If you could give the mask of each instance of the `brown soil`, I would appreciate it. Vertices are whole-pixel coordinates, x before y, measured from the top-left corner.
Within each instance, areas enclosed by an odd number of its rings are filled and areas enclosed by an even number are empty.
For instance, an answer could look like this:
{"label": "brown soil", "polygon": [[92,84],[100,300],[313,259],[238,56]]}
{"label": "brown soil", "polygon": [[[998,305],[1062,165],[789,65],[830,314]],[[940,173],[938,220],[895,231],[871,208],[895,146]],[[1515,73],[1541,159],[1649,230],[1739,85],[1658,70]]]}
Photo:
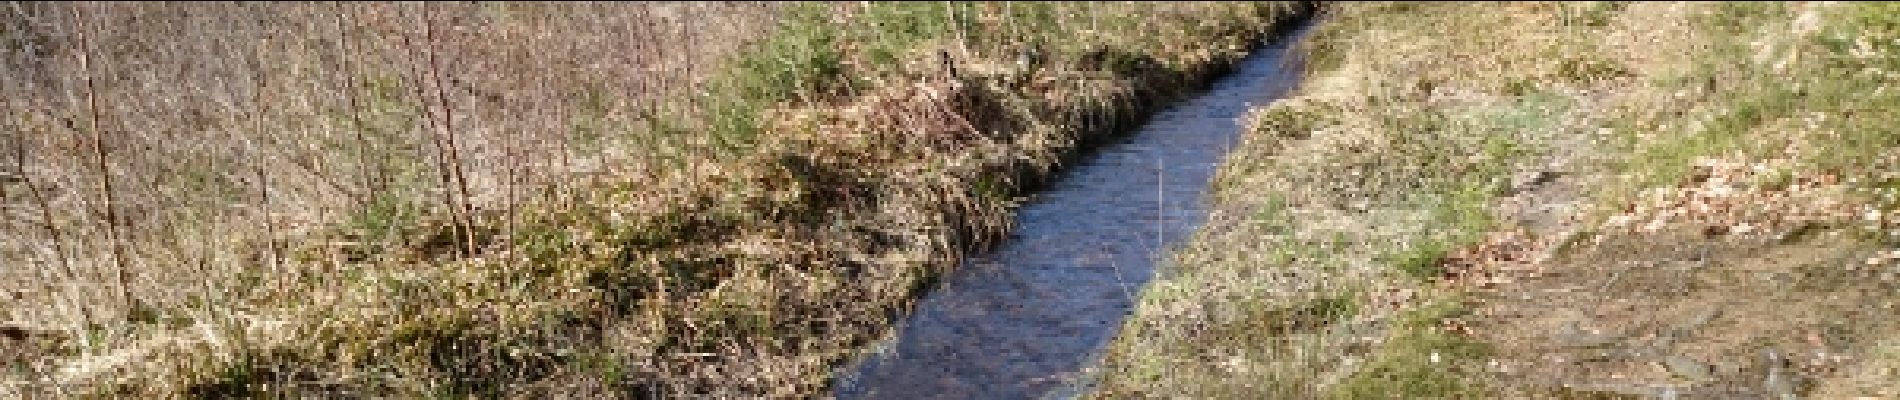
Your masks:
{"label": "brown soil", "polygon": [[[1692,200],[1646,210],[1636,206],[1622,215],[1663,222],[1624,230],[1614,223],[1595,228],[1580,222],[1587,211],[1575,207],[1581,183],[1591,177],[1571,171],[1540,173],[1531,186],[1499,202],[1501,215],[1512,218],[1516,229],[1498,231],[1477,245],[1456,252],[1445,261],[1455,284],[1471,288],[1472,313],[1451,321],[1452,326],[1494,346],[1486,368],[1502,397],[1783,398],[1808,394],[1819,382],[1841,377],[1843,369],[1856,363],[1855,355],[1868,353],[1884,333],[1900,329],[1900,321],[1891,318],[1900,306],[1900,272],[1887,263],[1867,261],[1876,252],[1854,238],[1852,229],[1817,228],[1817,224],[1786,221],[1801,212],[1759,209],[1775,202],[1735,201],[1750,212],[1700,214],[1696,195],[1710,178],[1702,175],[1673,192]],[[1737,196],[1765,195],[1770,190],[1743,190]],[[1785,359],[1780,368],[1772,368],[1771,353]],[[1771,230],[1734,229],[1746,226],[1783,227]],[[1656,216],[1713,215],[1708,218],[1673,218]]]}

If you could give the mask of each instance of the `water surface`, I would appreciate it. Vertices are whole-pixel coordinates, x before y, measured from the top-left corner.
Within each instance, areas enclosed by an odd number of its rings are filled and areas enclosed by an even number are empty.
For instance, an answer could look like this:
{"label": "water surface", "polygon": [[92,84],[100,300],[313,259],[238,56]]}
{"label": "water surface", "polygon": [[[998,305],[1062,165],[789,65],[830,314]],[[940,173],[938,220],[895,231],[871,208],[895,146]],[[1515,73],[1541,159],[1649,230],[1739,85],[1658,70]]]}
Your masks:
{"label": "water surface", "polygon": [[841,374],[836,386],[839,398],[1037,398],[1067,387],[1114,335],[1166,247],[1189,234],[1204,221],[1203,194],[1220,160],[1239,136],[1239,119],[1250,108],[1275,100],[1291,88],[1299,73],[1286,48],[1299,34],[1254,52],[1203,94],[1165,109],[1122,142],[1107,145],[1070,167],[1036,198],[1018,211],[1015,237],[949,273],[898,327],[896,339]]}

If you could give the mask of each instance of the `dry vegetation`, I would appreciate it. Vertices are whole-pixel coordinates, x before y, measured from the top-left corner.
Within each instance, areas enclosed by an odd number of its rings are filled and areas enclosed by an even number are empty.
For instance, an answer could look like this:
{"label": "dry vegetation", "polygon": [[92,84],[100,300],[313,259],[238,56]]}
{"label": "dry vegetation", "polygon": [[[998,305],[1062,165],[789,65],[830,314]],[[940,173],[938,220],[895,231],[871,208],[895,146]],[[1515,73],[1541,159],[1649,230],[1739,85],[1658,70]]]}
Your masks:
{"label": "dry vegetation", "polygon": [[[236,271],[294,263],[290,241],[349,219],[361,219],[366,240],[392,234],[400,220],[455,210],[511,210],[542,197],[550,183],[609,172],[601,167],[648,163],[630,144],[593,143],[638,136],[601,137],[599,125],[645,113],[673,113],[661,97],[704,81],[705,71],[690,71],[697,60],[720,58],[771,25],[772,6],[752,5],[619,7],[599,4],[525,4],[476,7],[321,3],[269,5],[205,4],[188,7],[160,3],[59,4],[10,2],[7,6],[7,148],[10,177],[4,261],[19,278],[6,280],[25,304],[68,304],[29,319],[53,328],[109,321],[128,312],[124,295],[157,308],[187,308],[180,290],[228,292]],[[724,16],[703,28],[684,25],[684,14],[716,12]],[[692,49],[661,45],[695,35],[722,38]]]}
{"label": "dry vegetation", "polygon": [[1212,220],[1157,278],[1111,352],[1101,396],[1408,398],[1636,398],[1900,397],[1893,348],[1900,331],[1892,317],[1900,300],[1900,175],[1900,135],[1894,132],[1900,8],[1885,3],[1574,3],[1363,3],[1330,5],[1308,45],[1308,79],[1295,97],[1258,110],[1253,131],[1223,166]]}
{"label": "dry vegetation", "polygon": [[635,397],[691,395],[797,396],[823,393],[831,367],[881,332],[931,276],[1006,232],[1013,200],[1071,153],[1197,85],[1232,62],[1294,11],[1292,4],[858,3],[741,4],[737,3],[307,3],[225,4],[8,2],[0,12],[6,165],[0,167],[0,350],[6,395],[227,396],[253,394],[384,396]]}

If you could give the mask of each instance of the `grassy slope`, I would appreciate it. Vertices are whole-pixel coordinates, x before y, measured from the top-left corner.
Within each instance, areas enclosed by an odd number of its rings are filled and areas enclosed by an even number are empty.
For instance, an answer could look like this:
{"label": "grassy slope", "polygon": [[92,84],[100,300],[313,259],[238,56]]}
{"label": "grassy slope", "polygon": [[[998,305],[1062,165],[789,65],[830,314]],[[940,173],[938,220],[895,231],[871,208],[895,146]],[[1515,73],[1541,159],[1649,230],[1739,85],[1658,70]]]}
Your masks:
{"label": "grassy slope", "polygon": [[[823,391],[831,366],[877,335],[934,274],[1007,230],[1012,198],[1083,144],[1130,125],[1139,115],[1205,81],[1290,15],[1288,3],[1114,5],[1090,20],[1087,6],[1071,4],[956,5],[966,28],[968,54],[953,46],[944,2],[837,7],[809,4],[787,10],[777,33],[710,79],[695,122],[648,118],[634,127],[602,121],[597,129],[654,135],[661,164],[538,194],[509,213],[416,214],[416,206],[395,202],[292,246],[294,274],[247,274],[249,288],[191,319],[159,317],[141,321],[128,339],[106,346],[66,342],[49,351],[62,356],[54,378],[126,394],[351,393],[374,396],[479,395],[483,396],[810,395]],[[1012,66],[1013,55],[1028,45],[1041,48],[1041,61],[1027,69]],[[950,49],[960,74],[952,79],[936,60],[939,49]]]}
{"label": "grassy slope", "polygon": [[[1899,136],[1881,125],[1893,123],[1896,19],[1891,4],[1654,4],[1581,2],[1577,3],[1453,4],[1404,3],[1336,4],[1311,40],[1308,80],[1297,96],[1259,110],[1252,133],[1222,168],[1215,216],[1151,287],[1111,353],[1101,395],[1372,398],[1657,395],[1663,390],[1724,396],[1770,393],[1758,355],[1771,348],[1789,356],[1793,391],[1824,395],[1894,395],[1892,346],[1900,331],[1879,315],[1896,301],[1893,285],[1880,283],[1900,234],[1894,230]],[[1599,344],[1570,337],[1606,334]],[[1700,364],[1710,373],[1680,372]]]}

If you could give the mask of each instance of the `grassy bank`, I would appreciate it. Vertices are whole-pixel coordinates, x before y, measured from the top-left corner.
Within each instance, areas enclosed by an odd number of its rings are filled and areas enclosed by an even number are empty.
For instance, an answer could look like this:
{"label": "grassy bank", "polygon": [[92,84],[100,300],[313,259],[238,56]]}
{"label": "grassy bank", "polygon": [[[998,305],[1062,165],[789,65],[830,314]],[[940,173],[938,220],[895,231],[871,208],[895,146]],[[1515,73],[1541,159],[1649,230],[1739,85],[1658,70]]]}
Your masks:
{"label": "grassy bank", "polygon": [[1351,3],[1330,5],[1306,46],[1308,78],[1294,97],[1256,111],[1250,135],[1222,166],[1213,218],[1160,273],[1111,350],[1099,396],[1407,398],[1669,396],[1894,396],[1892,344],[1900,330],[1887,316],[1896,302],[1896,166],[1900,136],[1891,131],[1896,27],[1892,5],[1853,3]]}
{"label": "grassy bank", "polygon": [[[9,154],[18,154],[6,182],[8,264],[31,266],[5,306],[9,376],[72,386],[6,385],[14,391],[169,396],[300,395],[544,397],[797,396],[823,393],[832,367],[883,331],[935,274],[1006,233],[1015,197],[1084,145],[1133,125],[1143,114],[1209,80],[1293,14],[1292,3],[1177,4],[933,3],[639,6],[591,5],[264,5],[212,9],[150,4],[30,5],[8,26],[9,75]],[[205,77],[140,75],[138,66],[177,65],[215,59]],[[278,16],[199,21],[201,15]]]}

